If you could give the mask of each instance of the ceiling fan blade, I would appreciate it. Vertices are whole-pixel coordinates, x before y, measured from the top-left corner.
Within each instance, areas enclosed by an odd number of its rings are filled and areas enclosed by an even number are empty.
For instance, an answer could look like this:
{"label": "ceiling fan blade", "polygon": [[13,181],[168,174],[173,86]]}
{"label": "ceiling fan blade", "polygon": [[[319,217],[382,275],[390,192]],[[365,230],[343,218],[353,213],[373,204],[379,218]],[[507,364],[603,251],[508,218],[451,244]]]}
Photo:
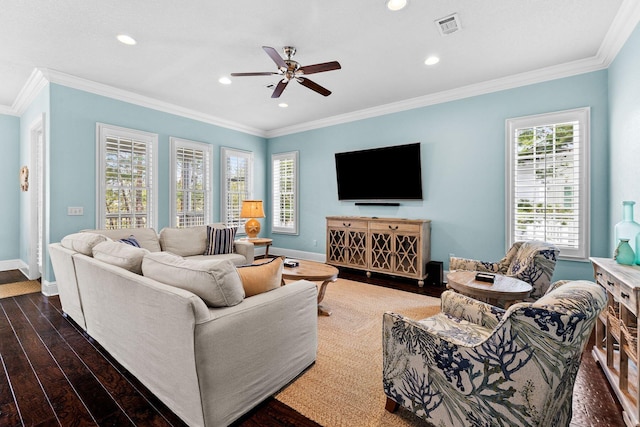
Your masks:
{"label": "ceiling fan blade", "polygon": [[279,98],[282,93],[286,87],[289,81],[284,79],[279,82],[271,96],[271,98]]}
{"label": "ceiling fan blade", "polygon": [[262,47],[265,51],[278,66],[280,68],[287,68],[287,66],[284,60],[278,53],[274,48],[268,46],[264,46]]}
{"label": "ceiling fan blade", "polygon": [[265,76],[269,75],[280,74],[276,72],[248,72],[246,73],[231,73],[231,76]]}
{"label": "ceiling fan blade", "polygon": [[336,61],[331,61],[333,62],[322,63],[305,66],[300,68],[299,71],[300,71],[307,75],[310,74],[329,71],[334,70],[341,69],[341,65]]}
{"label": "ceiling fan blade", "polygon": [[297,78],[297,81],[304,86],[324,96],[329,96],[332,92],[316,83],[308,79],[300,77],[301,78]]}

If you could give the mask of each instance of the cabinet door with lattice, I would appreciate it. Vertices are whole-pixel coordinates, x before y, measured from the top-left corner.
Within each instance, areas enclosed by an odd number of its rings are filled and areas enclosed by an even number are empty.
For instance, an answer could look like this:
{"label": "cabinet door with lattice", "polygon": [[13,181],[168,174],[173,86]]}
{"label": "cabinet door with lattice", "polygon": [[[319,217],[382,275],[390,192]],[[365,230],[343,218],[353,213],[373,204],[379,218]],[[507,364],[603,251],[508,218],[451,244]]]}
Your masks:
{"label": "cabinet door with lattice", "polygon": [[396,233],[394,236],[394,249],[395,257],[393,267],[394,272],[403,274],[404,275],[415,276],[421,273],[420,268],[420,256],[419,252],[420,236],[416,234],[406,234]]}
{"label": "cabinet door with lattice", "polygon": [[348,264],[347,233],[347,229],[329,229],[327,236],[327,262],[334,264]]}
{"label": "cabinet door with lattice", "polygon": [[369,267],[372,271],[390,272],[393,271],[393,248],[394,236],[392,232],[376,231],[370,233],[371,249],[371,257]]}
{"label": "cabinet door with lattice", "polygon": [[348,230],[348,264],[363,267],[367,267],[367,245],[366,241],[367,233],[363,230]]}

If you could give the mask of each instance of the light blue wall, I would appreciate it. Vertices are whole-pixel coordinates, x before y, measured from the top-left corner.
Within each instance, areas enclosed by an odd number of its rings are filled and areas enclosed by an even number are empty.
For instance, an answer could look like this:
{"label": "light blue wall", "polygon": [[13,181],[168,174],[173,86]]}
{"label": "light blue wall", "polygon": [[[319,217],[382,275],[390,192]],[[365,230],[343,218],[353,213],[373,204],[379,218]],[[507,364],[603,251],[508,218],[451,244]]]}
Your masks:
{"label": "light blue wall", "polygon": [[0,149],[2,153],[0,157],[0,199],[2,203],[0,210],[0,252],[0,261],[7,260],[15,260],[19,258],[20,249],[18,244],[20,231],[17,226],[20,222],[20,190],[18,178],[21,165],[20,160],[20,120],[17,116],[0,115]]}
{"label": "light blue wall", "polygon": [[609,255],[613,250],[614,244],[613,226],[622,219],[622,201],[629,200],[635,201],[635,221],[640,223],[640,70],[640,27],[638,25],[609,69],[610,141],[610,198],[609,202],[610,218],[607,227],[611,234]]}
{"label": "light blue wall", "polygon": [[[590,106],[591,111],[591,218],[592,254],[602,256],[610,254],[607,245],[608,164],[607,160],[608,124],[607,71],[600,71],[383,116],[270,139],[269,154],[296,150],[300,150],[300,236],[273,235],[274,246],[320,253],[325,251],[326,215],[352,215],[409,218],[424,218],[432,220],[432,260],[444,261],[447,269],[449,254],[486,260],[499,260],[505,252],[505,120],[509,118]],[[408,143],[421,141],[424,201],[418,202],[402,202],[400,207],[358,207],[352,202],[340,202],[337,197],[334,152]],[[591,266],[585,262],[563,261],[558,264],[554,278],[592,278]]]}
{"label": "light blue wall", "polygon": [[[51,83],[50,190],[50,242],[60,241],[65,235],[86,228],[96,228],[96,122],[110,124],[159,134],[159,177],[158,190],[159,200],[158,231],[169,224],[169,173],[169,137],[173,136],[212,144],[214,148],[213,169],[213,220],[218,221],[220,214],[220,147],[227,147],[254,152],[255,168],[254,197],[264,199],[266,195],[266,140],[263,138],[116,100]],[[68,206],[84,207],[84,216],[67,216]],[[46,278],[51,279],[54,275],[49,271]]]}

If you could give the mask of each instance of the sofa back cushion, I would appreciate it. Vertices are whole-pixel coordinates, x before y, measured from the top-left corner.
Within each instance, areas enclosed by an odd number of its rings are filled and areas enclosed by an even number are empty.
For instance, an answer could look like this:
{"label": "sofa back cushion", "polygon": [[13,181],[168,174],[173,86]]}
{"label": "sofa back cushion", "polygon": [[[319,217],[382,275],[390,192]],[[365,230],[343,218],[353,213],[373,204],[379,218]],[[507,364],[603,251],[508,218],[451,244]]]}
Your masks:
{"label": "sofa back cushion", "polygon": [[94,246],[107,240],[107,238],[100,234],[85,232],[80,232],[67,235],[61,240],[61,244],[64,248],[78,252],[88,256],[92,256]]}
{"label": "sofa back cushion", "polygon": [[103,235],[113,240],[127,239],[133,236],[139,244],[141,248],[147,249],[151,252],[159,252],[161,249],[157,232],[152,228],[132,228],[128,229],[108,229],[82,230],[84,231]]}
{"label": "sofa back cushion", "polygon": [[[160,231],[159,240],[162,251],[166,251],[184,257],[204,254],[207,244],[207,225],[199,226],[184,228],[165,227]],[[222,228],[226,226],[220,222],[215,224],[210,224],[211,227]]]}
{"label": "sofa back cushion", "polygon": [[145,277],[151,278],[160,282],[187,290],[198,296],[210,307],[221,307],[238,305],[243,299],[245,295],[242,282],[233,263],[227,260],[189,260],[168,252],[146,254],[142,263],[142,270]]}
{"label": "sofa back cushion", "polygon": [[151,252],[147,249],[135,247],[129,244],[108,240],[94,246],[92,252],[94,258],[109,264],[115,265],[138,274],[142,274],[142,261],[145,255]]}

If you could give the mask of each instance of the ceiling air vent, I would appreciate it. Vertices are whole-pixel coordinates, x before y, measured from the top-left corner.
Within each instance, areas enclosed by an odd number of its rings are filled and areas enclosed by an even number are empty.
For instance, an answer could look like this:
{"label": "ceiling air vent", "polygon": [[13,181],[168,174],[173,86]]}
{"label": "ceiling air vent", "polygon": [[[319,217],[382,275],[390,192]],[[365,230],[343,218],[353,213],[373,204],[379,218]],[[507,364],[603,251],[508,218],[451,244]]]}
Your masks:
{"label": "ceiling air vent", "polygon": [[458,31],[461,29],[460,21],[458,15],[454,13],[454,14],[448,16],[437,20],[435,22],[442,36],[448,35]]}

